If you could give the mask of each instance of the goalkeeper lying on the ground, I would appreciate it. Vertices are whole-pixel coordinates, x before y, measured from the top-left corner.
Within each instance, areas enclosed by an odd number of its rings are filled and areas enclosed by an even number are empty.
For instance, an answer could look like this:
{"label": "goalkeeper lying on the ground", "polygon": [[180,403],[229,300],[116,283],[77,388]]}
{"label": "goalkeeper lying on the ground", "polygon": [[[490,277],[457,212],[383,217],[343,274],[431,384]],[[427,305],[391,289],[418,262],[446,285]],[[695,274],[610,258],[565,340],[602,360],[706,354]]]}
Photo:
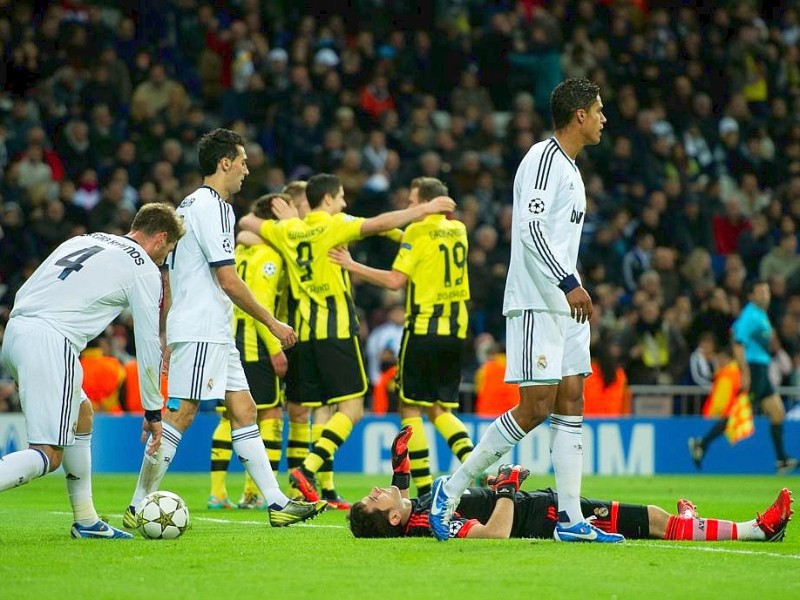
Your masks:
{"label": "goalkeeper lying on the ground", "polygon": [[[698,517],[694,505],[686,499],[678,500],[678,515],[672,515],[658,506],[625,504],[615,501],[581,499],[582,512],[600,529],[621,534],[630,539],[704,540],[709,541],[738,540],[763,541],[781,541],[793,511],[791,492],[784,488],[770,507],[750,521],[736,522]],[[489,488],[470,488],[464,493],[450,527],[450,538],[552,538],[557,516],[557,496],[553,490],[520,491],[520,486],[530,472],[518,465],[502,465],[496,477],[489,477]],[[356,537],[433,536],[428,520],[431,503],[431,493],[415,498],[408,498],[410,478],[407,442],[413,431],[406,426],[396,437],[392,445],[393,480],[390,488],[373,488],[370,493],[352,506],[350,517],[350,529]]]}

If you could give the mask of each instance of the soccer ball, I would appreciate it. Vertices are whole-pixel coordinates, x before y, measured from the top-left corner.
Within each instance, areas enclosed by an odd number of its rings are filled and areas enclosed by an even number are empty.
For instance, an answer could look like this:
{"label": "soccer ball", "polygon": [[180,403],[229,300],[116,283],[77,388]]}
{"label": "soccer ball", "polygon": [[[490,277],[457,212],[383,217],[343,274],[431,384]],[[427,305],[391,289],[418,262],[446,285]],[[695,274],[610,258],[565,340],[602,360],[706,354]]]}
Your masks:
{"label": "soccer ball", "polygon": [[156,491],[144,497],[135,510],[137,522],[137,530],[145,537],[151,539],[174,539],[182,535],[189,526],[189,510],[184,500],[174,493],[166,491]]}

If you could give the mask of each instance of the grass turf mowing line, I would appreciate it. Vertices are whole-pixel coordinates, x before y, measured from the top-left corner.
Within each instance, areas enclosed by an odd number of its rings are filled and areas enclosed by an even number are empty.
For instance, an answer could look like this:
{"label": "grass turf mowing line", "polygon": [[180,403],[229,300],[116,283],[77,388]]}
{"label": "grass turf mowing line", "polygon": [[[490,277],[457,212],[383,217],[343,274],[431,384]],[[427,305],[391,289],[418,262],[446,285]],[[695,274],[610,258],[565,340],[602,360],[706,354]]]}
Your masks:
{"label": "grass turf mowing line", "polygon": [[[503,578],[503,596],[551,595],[555,597],[686,598],[800,597],[800,581],[790,563],[777,559],[800,555],[800,526],[793,520],[783,544],[732,542],[712,543],[637,541],[615,546],[557,544],[549,540],[469,540],[438,543],[431,539],[355,540],[349,535],[343,511],[327,511],[307,526],[273,529],[266,524],[266,513],[246,510],[212,511],[204,508],[208,490],[208,475],[169,473],[162,487],[180,494],[189,504],[195,526],[175,541],[130,541],[70,540],[68,532],[71,523],[62,474],[54,474],[0,496],[0,598],[137,598],[154,594],[171,600],[240,597],[360,599],[377,595],[387,598],[482,598],[491,593],[499,575]],[[677,498],[691,497],[704,516],[746,520],[768,507],[781,487],[800,483],[797,477],[662,476],[658,477],[585,477],[583,494],[628,502],[655,503],[673,512]],[[135,483],[135,474],[95,476],[95,504],[118,525]],[[336,474],[338,489],[351,502],[360,498],[374,485],[387,485],[390,477]],[[244,477],[232,473],[228,485],[231,495],[238,497]],[[552,476],[536,475],[525,489],[553,485]]]}

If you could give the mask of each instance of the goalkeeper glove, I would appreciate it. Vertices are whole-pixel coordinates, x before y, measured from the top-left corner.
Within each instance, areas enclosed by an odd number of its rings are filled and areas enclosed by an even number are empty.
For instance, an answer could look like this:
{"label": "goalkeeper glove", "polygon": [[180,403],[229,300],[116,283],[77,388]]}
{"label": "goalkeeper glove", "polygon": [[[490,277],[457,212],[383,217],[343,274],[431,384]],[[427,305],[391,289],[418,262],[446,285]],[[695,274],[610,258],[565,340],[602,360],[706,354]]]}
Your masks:
{"label": "goalkeeper glove", "polygon": [[488,478],[487,483],[490,488],[494,490],[498,498],[508,498],[513,500],[521,485],[531,472],[519,465],[504,464],[499,467],[497,476],[492,476]]}
{"label": "goalkeeper glove", "polygon": [[394,439],[391,448],[391,456],[393,472],[392,484],[402,490],[407,490],[410,486],[410,462],[408,450],[408,441],[413,433],[412,427],[408,425],[401,429]]}

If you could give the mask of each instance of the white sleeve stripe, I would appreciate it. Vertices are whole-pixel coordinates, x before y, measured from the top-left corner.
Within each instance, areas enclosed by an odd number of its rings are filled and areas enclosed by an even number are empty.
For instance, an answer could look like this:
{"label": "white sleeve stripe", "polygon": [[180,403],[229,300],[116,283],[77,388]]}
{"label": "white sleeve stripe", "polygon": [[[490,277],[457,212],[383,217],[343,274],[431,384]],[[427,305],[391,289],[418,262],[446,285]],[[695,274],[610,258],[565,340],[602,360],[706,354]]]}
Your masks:
{"label": "white sleeve stripe", "polygon": [[534,189],[546,190],[546,187],[553,158],[558,148],[556,143],[551,141],[544,151],[540,160],[535,183]]}
{"label": "white sleeve stripe", "polygon": [[533,242],[543,260],[558,281],[565,279],[568,275],[561,265],[556,261],[540,229],[541,225],[538,221],[530,221],[529,228]]}

